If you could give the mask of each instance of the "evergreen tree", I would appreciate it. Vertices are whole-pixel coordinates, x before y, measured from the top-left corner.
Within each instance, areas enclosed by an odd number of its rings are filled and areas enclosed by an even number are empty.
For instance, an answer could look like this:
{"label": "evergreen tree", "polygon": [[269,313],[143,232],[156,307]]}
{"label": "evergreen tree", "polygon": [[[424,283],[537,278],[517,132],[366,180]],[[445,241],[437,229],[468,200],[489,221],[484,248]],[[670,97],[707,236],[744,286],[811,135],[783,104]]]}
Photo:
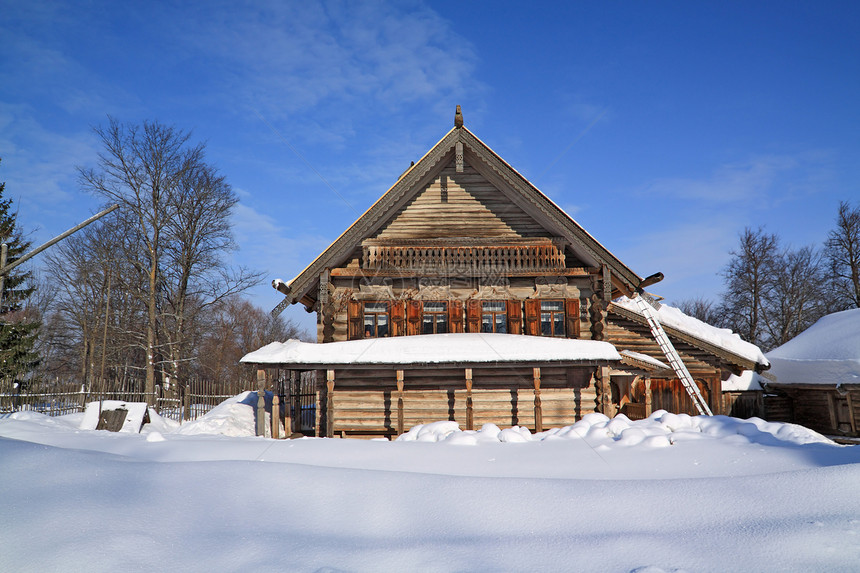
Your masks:
{"label": "evergreen tree", "polygon": [[[34,291],[32,271],[21,271],[19,266],[5,277],[0,308],[0,381],[20,380],[37,366],[39,362],[38,355],[33,351],[40,323],[28,316],[25,306],[26,301]],[[17,214],[13,209],[12,200],[4,198],[5,182],[0,182],[0,244],[6,243],[8,248],[7,257],[7,265],[12,263],[27,252],[31,244],[23,236],[17,221]]]}

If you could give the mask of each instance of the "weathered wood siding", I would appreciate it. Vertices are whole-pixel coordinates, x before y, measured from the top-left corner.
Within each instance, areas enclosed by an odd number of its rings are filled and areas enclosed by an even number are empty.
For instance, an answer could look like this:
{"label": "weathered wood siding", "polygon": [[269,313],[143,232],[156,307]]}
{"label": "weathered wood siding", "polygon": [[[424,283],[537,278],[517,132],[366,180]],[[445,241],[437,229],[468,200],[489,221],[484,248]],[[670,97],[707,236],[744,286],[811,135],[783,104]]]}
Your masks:
{"label": "weathered wood siding", "polygon": [[457,173],[453,162],[444,168],[438,177],[393,216],[373,237],[378,238],[407,238],[480,237],[547,237],[551,236],[543,227],[521,209],[509,201],[506,196],[470,166],[466,165],[462,173]]}
{"label": "weathered wood siding", "polygon": [[[814,387],[800,388],[781,387],[779,391],[790,403],[789,421],[802,425],[827,435],[840,436],[860,437],[860,389],[855,388],[839,392],[831,386],[823,386],[819,388]],[[775,416],[771,417],[777,397],[768,397],[769,406],[768,419],[780,419]]]}
{"label": "weathered wood siding", "polygon": [[[393,437],[397,435],[399,393],[393,371],[365,370],[336,371],[335,379],[333,428],[335,436],[382,436]],[[503,427],[517,425],[535,429],[534,390],[531,368],[497,368],[486,370],[473,370],[473,427],[478,430],[484,423],[493,423]],[[412,426],[443,420],[454,420],[465,430],[467,426],[467,394],[464,370],[459,368],[404,370],[403,411],[403,429],[407,432]],[[592,368],[571,374],[567,368],[542,368],[541,373],[541,409],[544,429],[569,425],[596,410],[596,392],[588,381]]]}

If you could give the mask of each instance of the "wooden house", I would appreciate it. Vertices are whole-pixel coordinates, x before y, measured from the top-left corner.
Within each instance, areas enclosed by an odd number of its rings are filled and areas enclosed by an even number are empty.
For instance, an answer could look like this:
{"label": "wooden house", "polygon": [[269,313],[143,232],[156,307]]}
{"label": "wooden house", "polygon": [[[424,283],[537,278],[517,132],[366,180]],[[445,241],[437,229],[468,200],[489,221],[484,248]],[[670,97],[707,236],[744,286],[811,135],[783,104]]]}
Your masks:
{"label": "wooden house", "polygon": [[[450,419],[467,428],[489,421],[501,426],[520,425],[535,429],[572,423],[591,411],[644,417],[652,409],[690,411],[690,403],[649,334],[641,316],[611,301],[661,280],[660,273],[643,280],[464,126],[458,105],[454,128],[405,172],[387,192],[291,282],[275,281],[273,285],[286,296],[280,307],[297,303],[318,314],[318,343],[335,345],[346,356],[363,341],[373,340],[389,350],[372,363],[339,361],[329,352],[325,360],[305,346],[262,349],[243,358],[243,362],[265,368],[318,372],[316,435],[396,435],[415,424]],[[719,382],[732,372],[764,366],[682,330],[670,332],[715,412],[724,412]],[[498,354],[495,361],[456,352],[456,358],[429,359],[424,353],[411,360],[396,355],[404,349],[384,341],[425,335],[424,341],[446,340],[447,348],[472,347],[475,335],[495,335],[526,342],[535,351],[515,359]],[[549,359],[540,340],[563,342],[558,359]]]}

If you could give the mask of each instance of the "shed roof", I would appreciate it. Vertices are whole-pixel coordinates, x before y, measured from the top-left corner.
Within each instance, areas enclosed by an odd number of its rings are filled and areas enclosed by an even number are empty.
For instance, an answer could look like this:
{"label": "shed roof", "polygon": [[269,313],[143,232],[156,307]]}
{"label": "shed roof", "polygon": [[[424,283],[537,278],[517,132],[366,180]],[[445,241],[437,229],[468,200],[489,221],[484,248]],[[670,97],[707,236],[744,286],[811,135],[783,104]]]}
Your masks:
{"label": "shed roof", "polygon": [[332,368],[338,366],[431,365],[485,365],[517,363],[567,365],[601,362],[616,362],[622,359],[612,344],[605,342],[493,333],[448,333],[386,338],[376,338],[318,344],[291,339],[285,342],[274,342],[244,356],[240,361],[245,364],[299,366],[307,368]]}

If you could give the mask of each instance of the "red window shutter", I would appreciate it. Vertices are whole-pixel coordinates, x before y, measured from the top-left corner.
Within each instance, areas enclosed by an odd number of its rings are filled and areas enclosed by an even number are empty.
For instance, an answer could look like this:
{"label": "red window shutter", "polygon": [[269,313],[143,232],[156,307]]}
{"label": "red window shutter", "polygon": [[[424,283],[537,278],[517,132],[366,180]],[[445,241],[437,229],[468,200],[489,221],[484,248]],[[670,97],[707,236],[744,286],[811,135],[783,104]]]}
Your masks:
{"label": "red window shutter", "polygon": [[530,335],[540,335],[540,299],[528,299],[524,301],[525,327],[525,334]]}
{"label": "red window shutter", "polygon": [[389,303],[391,320],[392,336],[402,336],[406,334],[405,301],[393,301]]}
{"label": "red window shutter", "polygon": [[460,333],[464,332],[463,325],[463,302],[458,300],[453,300],[448,303],[449,332],[456,333]]}
{"label": "red window shutter", "polygon": [[566,336],[569,338],[580,338],[580,308],[578,299],[566,299],[565,302],[566,330]]}
{"label": "red window shutter", "polygon": [[361,304],[359,301],[350,300],[347,304],[348,322],[348,340],[352,340],[361,339],[363,333],[362,326],[363,316]]}
{"label": "red window shutter", "polygon": [[516,300],[507,300],[507,309],[508,331],[511,334],[522,334],[522,306],[520,301]]}
{"label": "red window shutter", "polygon": [[421,301],[410,300],[406,302],[406,335],[416,335],[420,334],[421,321],[423,312],[423,305]]}
{"label": "red window shutter", "polygon": [[466,310],[467,332],[472,333],[480,333],[481,322],[482,304],[480,300],[475,300],[474,299],[466,301]]}

